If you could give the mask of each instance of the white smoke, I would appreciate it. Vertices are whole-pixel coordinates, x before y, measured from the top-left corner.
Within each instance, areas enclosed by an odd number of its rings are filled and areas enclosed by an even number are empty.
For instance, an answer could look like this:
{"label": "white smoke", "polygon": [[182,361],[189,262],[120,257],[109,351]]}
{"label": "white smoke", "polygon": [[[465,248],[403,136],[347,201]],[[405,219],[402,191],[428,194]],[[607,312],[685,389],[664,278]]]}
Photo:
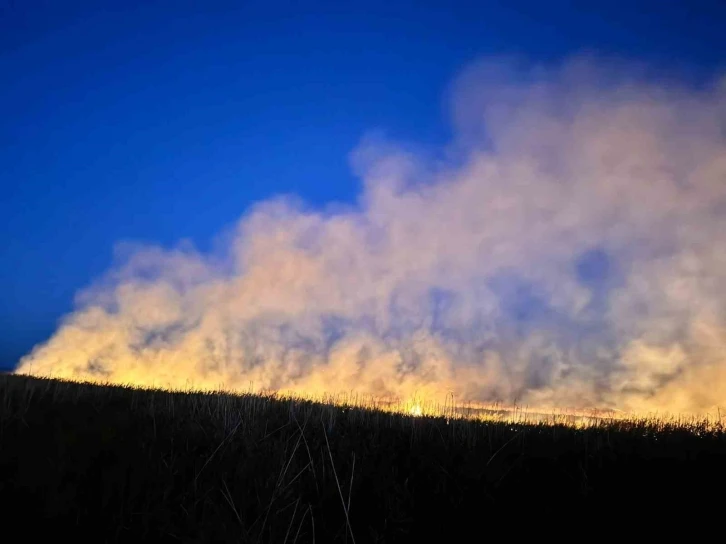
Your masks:
{"label": "white smoke", "polygon": [[358,203],[349,209],[326,213],[283,198],[261,203],[244,216],[222,255],[205,255],[190,249],[128,248],[116,268],[79,298],[78,309],[66,318],[54,336],[20,361],[18,372],[144,385],[282,389],[311,393],[346,391],[408,397],[413,394],[438,399],[453,391],[459,399],[515,401],[540,405],[699,412],[711,409],[726,400],[726,87],[719,81],[699,88],[593,62],[572,61],[557,69],[519,68],[507,63],[480,63],[467,70],[452,87],[452,114],[457,137],[437,160],[389,145],[365,143],[352,156],[364,183]]}

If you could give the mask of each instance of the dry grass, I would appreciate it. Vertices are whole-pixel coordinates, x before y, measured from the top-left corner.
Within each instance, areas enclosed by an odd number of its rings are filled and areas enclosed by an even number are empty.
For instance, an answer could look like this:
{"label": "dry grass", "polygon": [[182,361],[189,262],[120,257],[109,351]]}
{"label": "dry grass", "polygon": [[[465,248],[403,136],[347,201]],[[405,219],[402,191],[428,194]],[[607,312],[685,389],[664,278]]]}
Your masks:
{"label": "dry grass", "polygon": [[720,493],[726,480],[721,467],[726,457],[726,436],[720,418],[619,418],[560,413],[544,417],[536,412],[489,407],[393,403],[353,396],[329,398],[325,402],[275,395],[175,392],[73,383],[8,375],[0,377],[0,494],[8,528],[27,511],[47,522],[31,529],[52,529],[54,536],[82,534],[96,541],[272,542],[401,541],[452,537],[452,530],[467,530],[481,521],[482,512],[552,506],[568,511],[607,511],[645,504],[653,506]]}

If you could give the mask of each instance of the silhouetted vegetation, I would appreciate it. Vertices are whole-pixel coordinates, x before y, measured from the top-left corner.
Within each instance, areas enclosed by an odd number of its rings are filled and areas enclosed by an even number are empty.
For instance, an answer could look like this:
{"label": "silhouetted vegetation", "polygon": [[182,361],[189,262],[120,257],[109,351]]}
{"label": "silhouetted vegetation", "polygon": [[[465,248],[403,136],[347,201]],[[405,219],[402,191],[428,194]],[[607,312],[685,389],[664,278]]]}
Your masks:
{"label": "silhouetted vegetation", "polygon": [[711,500],[725,487],[726,438],[721,427],[701,420],[670,422],[655,420],[602,422],[583,429],[549,423],[519,424],[408,416],[359,407],[342,407],[271,396],[165,392],[54,381],[9,375],[0,377],[0,492],[5,533],[19,527],[26,539],[45,531],[57,538],[70,535],[92,542],[140,541],[227,542],[333,542],[449,541],[466,529],[488,533],[487,525],[501,521],[494,513],[507,512],[525,521],[531,512],[557,511],[566,516],[634,511]]}

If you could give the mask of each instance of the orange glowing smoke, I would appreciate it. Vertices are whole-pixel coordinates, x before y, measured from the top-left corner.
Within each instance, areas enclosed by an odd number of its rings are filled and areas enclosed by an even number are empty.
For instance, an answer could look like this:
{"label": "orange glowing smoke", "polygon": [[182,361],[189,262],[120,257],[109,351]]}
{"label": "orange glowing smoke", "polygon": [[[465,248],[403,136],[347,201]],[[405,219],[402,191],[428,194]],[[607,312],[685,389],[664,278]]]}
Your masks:
{"label": "orange glowing smoke", "polygon": [[441,158],[423,157],[388,144],[366,140],[353,157],[364,184],[357,205],[339,211],[315,211],[283,199],[262,203],[245,214],[225,252],[211,255],[183,248],[123,247],[111,272],[79,296],[77,310],[65,318],[55,335],[20,361],[17,372],[73,379],[176,388],[282,390],[309,395],[353,391],[369,395],[442,400],[452,393],[463,401],[516,403],[534,406],[701,413],[717,408],[726,398],[726,90],[720,82],[701,88],[644,80],[625,69],[575,59],[558,70],[513,71],[503,63],[480,63],[463,74],[454,86],[451,110],[456,136]]}

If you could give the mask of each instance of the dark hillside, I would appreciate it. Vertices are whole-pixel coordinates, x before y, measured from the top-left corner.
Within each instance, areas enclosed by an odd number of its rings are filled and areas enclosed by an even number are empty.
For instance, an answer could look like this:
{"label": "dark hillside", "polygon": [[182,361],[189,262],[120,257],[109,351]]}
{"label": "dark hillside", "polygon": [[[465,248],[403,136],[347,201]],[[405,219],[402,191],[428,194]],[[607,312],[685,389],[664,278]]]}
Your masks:
{"label": "dark hillside", "polygon": [[45,531],[57,538],[71,536],[94,542],[140,541],[227,542],[309,542],[352,541],[359,542],[448,541],[453,534],[496,520],[498,511],[528,517],[530,512],[604,513],[713,501],[726,485],[726,435],[701,423],[620,422],[583,429],[549,425],[518,425],[404,416],[359,408],[343,408],[309,402],[253,396],[152,391],[62,382],[6,375],[0,377],[0,506],[6,531],[18,529],[26,536]]}

